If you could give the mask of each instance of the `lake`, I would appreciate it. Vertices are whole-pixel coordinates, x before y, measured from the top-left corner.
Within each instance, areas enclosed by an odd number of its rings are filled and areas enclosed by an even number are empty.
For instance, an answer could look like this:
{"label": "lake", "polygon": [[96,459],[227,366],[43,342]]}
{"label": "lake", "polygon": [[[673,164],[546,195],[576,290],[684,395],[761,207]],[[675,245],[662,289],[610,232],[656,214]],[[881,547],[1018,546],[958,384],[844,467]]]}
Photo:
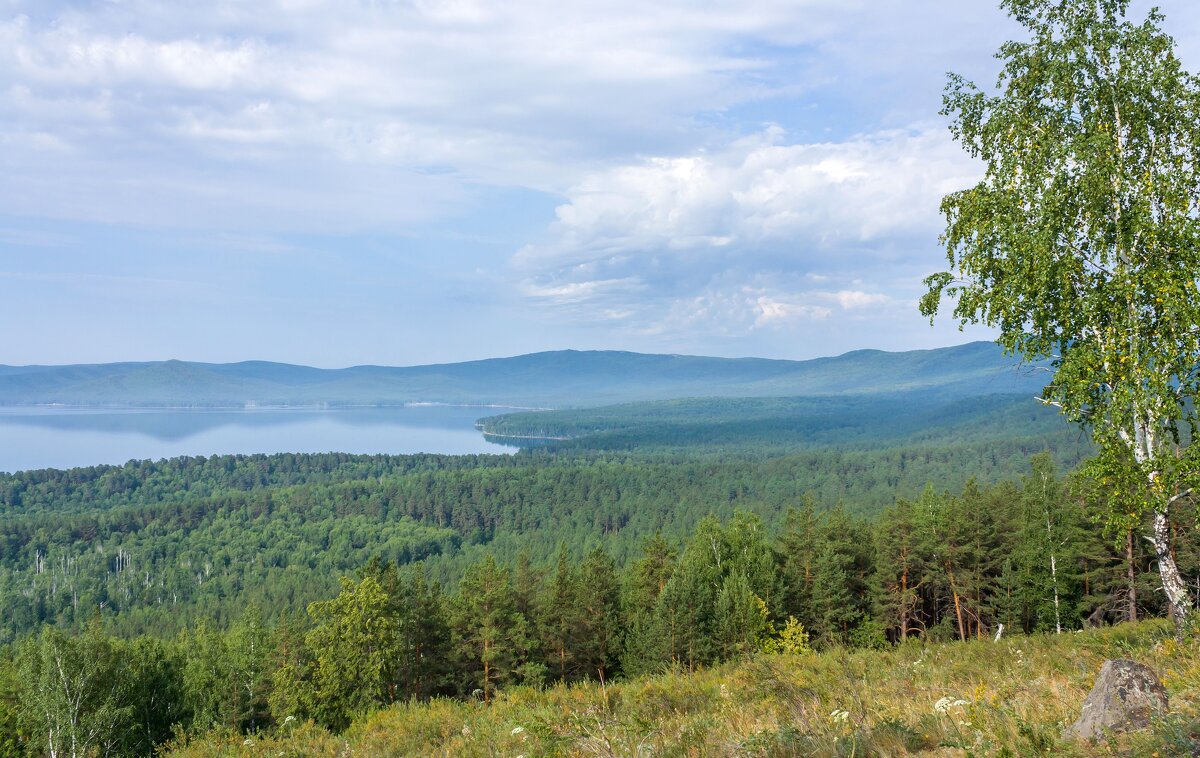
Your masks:
{"label": "lake", "polygon": [[503,413],[504,409],[480,407],[417,406],[388,408],[211,410],[135,409],[0,408],[0,471],[74,467],[102,464],[122,464],[130,460],[204,455],[297,452],[338,452],[374,454],[440,453],[444,454],[511,453],[515,448],[488,441],[473,425],[478,418]]}

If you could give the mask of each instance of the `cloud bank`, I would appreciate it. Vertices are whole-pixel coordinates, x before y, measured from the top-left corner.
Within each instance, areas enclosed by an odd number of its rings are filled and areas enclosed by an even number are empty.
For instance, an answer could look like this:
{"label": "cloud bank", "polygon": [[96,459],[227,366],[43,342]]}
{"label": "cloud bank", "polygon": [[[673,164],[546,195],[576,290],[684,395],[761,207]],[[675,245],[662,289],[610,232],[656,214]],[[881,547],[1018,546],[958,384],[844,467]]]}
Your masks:
{"label": "cloud bank", "polygon": [[937,209],[941,196],[975,182],[980,170],[947,140],[939,124],[927,124],[904,130],[886,130],[834,143],[788,144],[784,130],[774,127],[717,151],[676,158],[652,158],[590,174],[569,190],[544,241],[523,248],[516,258],[528,294],[555,306],[572,308],[582,319],[600,315],[652,329],[696,328],[698,322],[713,321],[753,329],[894,308],[901,303],[896,292],[912,295],[914,252],[928,260],[941,225]]}
{"label": "cloud bank", "polygon": [[[413,362],[478,357],[483,332],[489,354],[572,346],[794,356],[867,346],[900,348],[958,339],[930,331],[912,307],[923,276],[940,266],[938,199],[976,176],[936,117],[947,69],[988,84],[996,74],[992,51],[1017,32],[993,3],[885,0],[752,0],[748,2],[483,0],[0,0],[0,256],[4,270],[44,287],[3,291],[0,311],[46,328],[21,335],[27,361],[174,355],[178,336],[209,317],[222,324],[191,357],[262,357],[260,340],[227,347],[251,321],[302,346],[337,343],[349,362]],[[59,276],[97,283],[113,275],[179,283],[197,302],[190,312],[173,303],[131,304],[121,288],[87,287],[88,300],[74,299]],[[1183,0],[1162,0],[1186,65],[1198,69],[1200,11]],[[86,324],[96,331],[66,344],[64,324]],[[279,352],[275,359],[328,363],[328,355]],[[440,308],[436,325],[410,328]],[[379,353],[399,339],[417,347]]]}

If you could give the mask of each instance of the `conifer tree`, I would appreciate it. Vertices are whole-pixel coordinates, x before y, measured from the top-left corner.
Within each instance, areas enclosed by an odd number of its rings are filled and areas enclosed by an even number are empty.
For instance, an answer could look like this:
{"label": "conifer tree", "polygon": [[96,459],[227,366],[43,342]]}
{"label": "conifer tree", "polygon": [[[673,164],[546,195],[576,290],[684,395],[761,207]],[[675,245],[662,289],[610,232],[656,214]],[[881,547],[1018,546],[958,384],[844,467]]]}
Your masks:
{"label": "conifer tree", "polygon": [[596,548],[588,554],[581,566],[576,596],[579,624],[576,651],[577,671],[584,676],[598,675],[600,679],[610,678],[617,665],[617,655],[621,645],[620,631],[620,585],[615,563],[610,555],[601,548]]}
{"label": "conifer tree", "polygon": [[849,632],[861,619],[851,588],[852,581],[853,557],[845,547],[829,539],[821,549],[814,562],[813,601],[813,616],[817,620],[812,632],[826,642],[843,642],[848,639]]}
{"label": "conifer tree", "polygon": [[485,702],[490,702],[498,686],[514,680],[517,656],[526,636],[525,619],[518,613],[508,570],[500,567],[489,554],[481,561],[468,568],[452,601],[451,626],[460,669],[469,688],[477,689]]}
{"label": "conifer tree", "polygon": [[450,661],[450,628],[441,586],[428,581],[424,567],[415,563],[401,572],[395,601],[398,639],[393,679],[395,688],[392,699],[426,699],[447,689]]}
{"label": "conifer tree", "polygon": [[538,627],[543,641],[547,668],[559,681],[567,681],[577,668],[576,647],[578,640],[578,601],[579,581],[575,570],[570,561],[565,544],[560,543],[554,573],[549,583],[545,600],[541,604]]}
{"label": "conifer tree", "polygon": [[759,649],[770,626],[767,605],[753,590],[745,572],[737,571],[725,577],[715,603],[715,629],[720,655],[725,659],[749,655]]}
{"label": "conifer tree", "polygon": [[730,564],[730,551],[722,525],[716,517],[708,516],[700,521],[684,549],[671,576],[657,600],[655,610],[657,630],[664,635],[663,643],[667,658],[690,668],[710,663],[717,658],[714,629],[716,597]]}
{"label": "conifer tree", "polygon": [[621,661],[622,669],[628,676],[654,672],[671,658],[664,642],[666,637],[660,625],[662,620],[655,613],[657,601],[673,573],[677,555],[660,533],[642,543],[642,555],[625,573],[622,598],[622,614],[624,631]]}
{"label": "conifer tree", "polygon": [[642,557],[638,559],[626,573],[623,594],[623,611],[627,626],[631,624],[636,617],[652,612],[659,595],[663,590],[673,570],[676,559],[675,552],[659,532],[647,539],[642,543]]}
{"label": "conifer tree", "polygon": [[874,568],[873,546],[870,531],[849,517],[840,505],[827,513],[820,531],[820,547],[814,561],[813,574],[813,634],[828,641],[846,641],[854,627],[870,618],[872,598],[869,580]]}
{"label": "conifer tree", "polygon": [[817,626],[813,593],[814,575],[814,566],[819,540],[819,522],[816,516],[814,498],[806,493],[799,507],[789,507],[777,543],[778,562],[782,587],[781,616],[793,616],[811,631]]}
{"label": "conifer tree", "polygon": [[901,498],[893,506],[882,513],[876,525],[876,555],[875,578],[877,613],[887,628],[894,629],[896,639],[906,640],[911,633],[918,630],[919,593],[926,568],[920,545],[921,540],[912,502]]}

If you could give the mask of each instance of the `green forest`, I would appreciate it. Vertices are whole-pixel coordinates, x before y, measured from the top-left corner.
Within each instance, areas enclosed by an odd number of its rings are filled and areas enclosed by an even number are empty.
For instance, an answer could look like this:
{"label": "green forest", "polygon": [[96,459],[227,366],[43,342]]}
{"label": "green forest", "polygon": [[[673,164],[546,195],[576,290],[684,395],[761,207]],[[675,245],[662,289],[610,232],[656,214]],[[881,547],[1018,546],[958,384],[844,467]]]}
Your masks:
{"label": "green forest", "polygon": [[[340,575],[352,574],[372,558],[403,565],[422,560],[432,581],[449,587],[485,554],[510,564],[524,550],[534,563],[546,563],[564,546],[574,561],[601,546],[623,567],[636,558],[645,539],[657,534],[681,543],[707,515],[725,519],[740,511],[756,514],[771,530],[781,527],[786,509],[810,497],[821,510],[836,507],[857,518],[875,515],[901,497],[916,498],[929,483],[945,490],[1015,479],[1035,453],[1052,449],[1058,467],[1068,470],[1091,451],[1087,439],[1037,403],[1000,396],[968,404],[907,403],[905,411],[888,413],[896,405],[869,398],[826,404],[810,399],[687,401],[596,410],[604,418],[638,419],[636,425],[505,456],[355,456],[342,454],[222,456],[131,462],[126,465],[0,474],[0,589],[9,610],[0,621],[0,641],[10,642],[44,623],[77,629],[101,608],[110,628],[126,633],[172,634],[198,621],[225,626],[250,603],[272,617],[337,592]],[[681,408],[690,420],[683,427],[670,421]]]}
{"label": "green forest", "polygon": [[[0,475],[0,758],[111,756],[641,756],[1200,755],[1200,416],[1200,79],[1183,69],[1157,9],[1133,21],[1127,0],[1003,0],[999,5],[1027,35],[1000,46],[994,92],[948,74],[940,114],[979,173],[976,184],[941,197],[947,269],[925,275],[919,313],[991,332],[997,342],[895,354],[867,350],[806,362],[569,350],[436,366],[321,369],[262,362],[0,366],[0,403],[16,405],[253,407],[258,404],[374,407],[419,402],[557,409],[501,413],[478,421],[481,434],[522,445],[515,455],[218,455]],[[1162,697],[1094,732],[1072,733],[1073,721],[1143,689]],[[1129,679],[1083,704],[1103,664],[1119,658],[1154,666],[1141,684]],[[579,271],[621,273],[637,238],[597,248],[612,261],[579,258]],[[643,281],[634,275],[531,289],[604,292]],[[871,251],[865,230],[859,248],[818,247],[809,256]],[[907,256],[898,236],[878,249],[879,256]],[[687,266],[665,263],[655,277],[671,280]],[[895,189],[863,172],[875,195]],[[565,206],[558,223],[592,214]],[[778,271],[781,292],[802,280]],[[733,123],[704,117],[715,133]]]}
{"label": "green forest", "polygon": [[[636,678],[678,668],[696,670],[767,651],[794,654],[837,648],[879,649],[914,639],[929,643],[1007,635],[1086,628],[1165,612],[1137,523],[1118,534],[1098,526],[1110,508],[1104,487],[1080,475],[1063,476],[1047,453],[1026,459],[1021,474],[989,484],[972,480],[951,489],[928,484],[882,508],[853,510],[797,490],[798,461],[670,462],[636,458],[563,461],[531,453],[510,458],[282,456],[172,460],[121,467],[21,473],[5,478],[7,647],[0,661],[0,730],[6,755],[41,755],[66,735],[100,754],[142,755],[180,735],[269,734],[296,721],[338,734],[358,718],[389,704],[449,697],[488,702],[509,687]],[[1200,546],[1195,542],[1195,508],[1171,514],[1179,564],[1200,594]],[[499,539],[504,533],[544,535],[544,540]]]}

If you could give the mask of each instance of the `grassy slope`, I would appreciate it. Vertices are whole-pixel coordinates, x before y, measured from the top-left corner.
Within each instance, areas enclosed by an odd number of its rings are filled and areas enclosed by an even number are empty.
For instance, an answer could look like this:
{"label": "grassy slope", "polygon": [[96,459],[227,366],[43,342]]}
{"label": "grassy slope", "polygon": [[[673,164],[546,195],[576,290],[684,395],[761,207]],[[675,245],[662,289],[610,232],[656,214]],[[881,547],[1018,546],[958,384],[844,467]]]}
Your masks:
{"label": "grassy slope", "polygon": [[[175,756],[511,756],[642,755],[667,756],[914,755],[1095,755],[1192,755],[1200,746],[1200,639],[1176,643],[1166,622],[1155,621],[1086,632],[961,643],[906,645],[879,652],[838,650],[799,657],[769,656],[690,674],[679,672],[628,682],[509,690],[490,705],[442,700],[424,704],[399,705],[361,718],[343,736],[332,736],[310,725],[288,724],[279,735],[253,738],[209,736],[176,747]],[[1165,682],[1174,716],[1158,721],[1152,729],[1097,745],[1063,742],[1060,732],[1075,719],[1104,659],[1128,657],[1151,666]],[[943,697],[968,702],[939,713],[934,706]]]}

